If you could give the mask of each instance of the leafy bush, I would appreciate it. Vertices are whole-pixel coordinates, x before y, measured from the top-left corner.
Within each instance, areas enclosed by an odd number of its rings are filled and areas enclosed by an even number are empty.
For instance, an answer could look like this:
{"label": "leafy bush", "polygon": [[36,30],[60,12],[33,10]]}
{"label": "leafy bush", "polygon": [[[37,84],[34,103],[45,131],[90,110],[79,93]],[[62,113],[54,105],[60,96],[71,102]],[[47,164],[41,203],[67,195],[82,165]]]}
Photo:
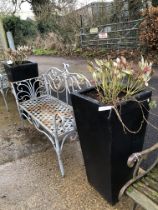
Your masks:
{"label": "leafy bush", "polygon": [[45,34],[50,32],[53,31],[54,26],[52,21],[50,20],[52,19],[43,20],[41,19],[37,21],[37,26],[38,30],[41,34]]}
{"label": "leafy bush", "polygon": [[156,7],[157,5],[158,7],[158,0],[152,0],[152,5]]}
{"label": "leafy bush", "polygon": [[152,7],[150,8],[144,12],[145,19],[144,20],[141,24],[140,27],[140,41],[142,45],[150,50],[158,50],[158,7]]}
{"label": "leafy bush", "polygon": [[33,52],[34,55],[56,55],[59,53],[55,50],[44,49],[38,48],[40,49],[36,48],[38,49],[34,49]]}
{"label": "leafy bush", "polygon": [[3,23],[5,31],[11,31],[14,39],[15,45],[22,45],[27,44],[27,40],[33,38],[37,35],[37,26],[35,22],[31,20],[21,20],[20,18],[13,15],[11,16],[7,16],[3,18]]}
{"label": "leafy bush", "polygon": [[153,72],[152,67],[152,63],[148,63],[147,60],[146,62],[142,56],[141,60],[137,66],[132,63],[127,62],[125,58],[121,57],[122,58],[117,58],[114,62],[112,59],[106,60],[99,60],[95,59],[95,62],[89,62],[89,69],[92,74],[95,83],[99,98],[100,101],[104,103],[104,104],[117,106],[122,99],[122,101],[130,99],[137,93],[138,93],[143,90],[148,86],[148,83],[151,78]]}

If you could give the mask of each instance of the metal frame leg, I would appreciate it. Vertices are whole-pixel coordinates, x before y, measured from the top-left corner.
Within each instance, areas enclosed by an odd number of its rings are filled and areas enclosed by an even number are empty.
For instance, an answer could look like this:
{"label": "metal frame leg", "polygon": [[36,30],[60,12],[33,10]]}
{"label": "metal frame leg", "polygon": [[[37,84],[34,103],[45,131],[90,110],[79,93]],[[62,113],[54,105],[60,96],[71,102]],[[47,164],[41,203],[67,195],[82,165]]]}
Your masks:
{"label": "metal frame leg", "polygon": [[[61,173],[61,174],[63,178],[65,174],[63,162],[61,157],[61,153],[63,148],[64,142],[65,144],[66,139],[68,139],[68,137],[71,138],[71,136],[74,132],[75,136],[72,138],[73,140],[76,139],[77,135],[77,133],[75,129],[74,131],[69,133],[63,137],[63,140],[62,138],[59,144],[59,139],[57,134],[57,130],[56,129],[56,134],[55,138],[54,145],[53,145],[57,155],[59,166]],[[57,128],[56,125],[55,127]]]}
{"label": "metal frame leg", "polygon": [[[63,176],[65,175],[63,162],[61,157],[61,153],[63,148],[64,142],[65,144],[66,139],[68,139],[68,137],[73,140],[75,140],[77,137],[78,136],[76,131],[74,129],[74,131],[69,133],[62,138],[64,139],[61,139],[61,143],[59,143],[59,140],[57,135],[56,133],[55,143],[54,147],[57,155],[59,166],[61,173],[62,177]],[[75,134],[73,137],[72,134]]]}
{"label": "metal frame leg", "polygon": [[64,170],[63,161],[62,161],[60,152],[57,152],[56,150],[58,160],[59,166],[61,173],[61,174],[63,178],[65,174]]}
{"label": "metal frame leg", "polygon": [[22,112],[19,107],[17,103],[17,107],[19,114],[19,115],[21,122],[22,129],[26,128],[24,126],[24,121],[23,117],[26,117],[27,120],[27,116],[24,116],[24,114],[22,114]]}
{"label": "metal frame leg", "polygon": [[61,158],[61,148],[59,142],[58,136],[56,134],[55,139],[55,143],[54,147],[57,155],[58,162],[62,177],[65,175],[64,169],[63,162]]}
{"label": "metal frame leg", "polygon": [[8,106],[7,102],[5,98],[5,94],[3,90],[1,90],[1,92],[5,105],[7,112],[8,110]]}

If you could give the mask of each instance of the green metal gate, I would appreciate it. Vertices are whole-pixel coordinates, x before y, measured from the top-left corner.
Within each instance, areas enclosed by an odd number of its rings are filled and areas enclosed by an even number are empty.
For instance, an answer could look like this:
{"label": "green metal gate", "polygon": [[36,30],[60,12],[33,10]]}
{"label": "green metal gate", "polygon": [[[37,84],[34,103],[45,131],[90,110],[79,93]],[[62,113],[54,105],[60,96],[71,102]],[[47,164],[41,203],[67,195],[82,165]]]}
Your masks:
{"label": "green metal gate", "polygon": [[82,9],[84,14],[81,17],[81,26],[80,35],[81,47],[95,47],[111,49],[134,48],[139,48],[139,25],[143,19],[142,12],[144,9],[148,7],[148,2],[150,1],[144,0],[114,0],[111,2],[95,2],[87,5]]}
{"label": "green metal gate", "polygon": [[122,22],[107,24],[92,28],[81,28],[80,38],[82,47],[100,47],[110,49],[132,48],[136,48],[139,47],[139,25],[142,20],[143,19],[137,19],[139,20],[134,20],[126,22]]}

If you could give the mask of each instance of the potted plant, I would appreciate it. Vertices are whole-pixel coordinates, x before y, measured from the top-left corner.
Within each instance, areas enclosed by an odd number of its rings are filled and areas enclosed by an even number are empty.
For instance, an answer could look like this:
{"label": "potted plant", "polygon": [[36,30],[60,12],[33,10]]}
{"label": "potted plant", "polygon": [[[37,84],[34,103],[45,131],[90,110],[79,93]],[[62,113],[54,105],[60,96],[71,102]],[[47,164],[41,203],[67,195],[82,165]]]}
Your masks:
{"label": "potted plant", "polygon": [[127,167],[127,160],[130,154],[142,150],[148,115],[151,96],[152,92],[146,89],[152,73],[151,65],[143,57],[137,66],[131,63],[127,63],[126,58],[122,57],[115,61],[111,60],[95,60],[95,63],[91,62],[89,65],[94,78],[95,86],[76,93],[71,93],[71,98],[78,132],[82,151],[85,164],[88,181],[106,200],[112,204],[115,204],[118,200],[118,195],[121,188],[131,177],[133,170]]}
{"label": "potted plant", "polygon": [[27,60],[28,55],[32,54],[31,53],[31,47],[25,46],[20,46],[16,48],[18,49],[17,50],[7,49],[5,52],[7,62],[4,63],[4,67],[7,74],[8,78],[10,82],[14,82],[23,80],[38,76],[38,67],[37,63],[32,62]]}

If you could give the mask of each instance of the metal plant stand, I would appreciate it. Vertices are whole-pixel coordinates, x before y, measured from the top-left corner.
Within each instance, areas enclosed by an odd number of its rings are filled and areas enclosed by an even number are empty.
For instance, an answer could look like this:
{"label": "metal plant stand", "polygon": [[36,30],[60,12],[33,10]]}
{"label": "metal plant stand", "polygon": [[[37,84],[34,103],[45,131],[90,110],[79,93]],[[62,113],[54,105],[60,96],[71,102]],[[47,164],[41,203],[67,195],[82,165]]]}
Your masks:
{"label": "metal plant stand", "polygon": [[8,79],[6,74],[0,74],[0,91],[2,95],[6,108],[7,112],[8,110],[8,106],[5,96],[7,93],[10,86],[9,83]]}
{"label": "metal plant stand", "polygon": [[[89,81],[82,75],[74,73],[69,73],[67,67],[68,67],[65,63],[63,71],[54,67],[49,70],[47,74],[42,75],[38,77],[33,78],[17,82],[11,83],[14,95],[16,99],[17,106],[21,117],[26,118],[30,123],[34,125],[37,130],[46,135],[51,142],[56,152],[59,165],[62,176],[64,176],[64,169],[61,157],[63,146],[65,142],[68,138],[75,139],[77,136],[75,121],[73,115],[73,110],[71,106],[64,102],[59,99],[61,93],[65,93],[66,97],[66,101],[68,102],[68,94],[71,90],[76,91],[74,90],[80,89],[84,82],[85,86],[90,86]],[[56,93],[57,97],[52,96],[52,93]]]}

